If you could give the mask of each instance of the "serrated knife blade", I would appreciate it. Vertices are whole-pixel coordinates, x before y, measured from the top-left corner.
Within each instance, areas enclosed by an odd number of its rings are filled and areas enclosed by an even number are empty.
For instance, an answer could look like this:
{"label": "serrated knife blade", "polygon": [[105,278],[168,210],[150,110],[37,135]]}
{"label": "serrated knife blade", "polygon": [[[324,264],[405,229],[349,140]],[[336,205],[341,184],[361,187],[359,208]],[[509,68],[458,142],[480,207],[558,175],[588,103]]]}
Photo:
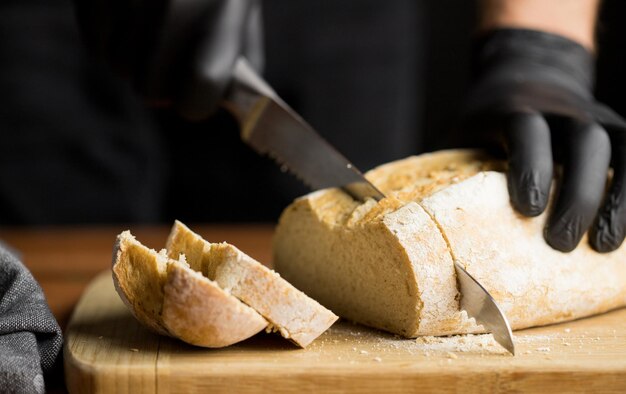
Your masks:
{"label": "serrated knife blade", "polygon": [[[385,195],[368,181],[359,170],[325,140],[278,96],[275,92],[252,68],[242,57],[236,64],[231,85],[227,93],[224,104],[240,123],[242,140],[261,154],[269,156],[293,173],[302,181],[314,190],[332,187],[342,188],[354,198],[361,201],[371,198],[379,202]],[[492,332],[497,342],[514,354],[514,349],[511,330],[508,321],[489,293],[455,261],[455,266],[461,294],[461,307],[465,311],[488,331]]]}
{"label": "serrated knife blade", "polygon": [[225,105],[238,119],[241,124],[241,139],[260,154],[268,155],[299,178],[303,182],[314,190],[332,187],[342,188],[354,198],[361,201],[372,198],[378,201],[385,196],[364,177],[360,171],[317,133],[275,93],[271,87],[257,75],[244,59],[240,59],[236,65],[231,86],[227,95]]}

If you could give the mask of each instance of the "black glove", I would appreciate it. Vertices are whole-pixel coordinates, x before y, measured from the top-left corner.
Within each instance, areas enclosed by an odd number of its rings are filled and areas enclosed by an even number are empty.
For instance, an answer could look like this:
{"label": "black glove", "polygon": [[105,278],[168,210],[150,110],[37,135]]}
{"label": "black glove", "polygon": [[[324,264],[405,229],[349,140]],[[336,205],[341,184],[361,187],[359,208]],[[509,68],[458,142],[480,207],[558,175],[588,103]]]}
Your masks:
{"label": "black glove", "polygon": [[[464,116],[465,125],[472,135],[483,133],[499,136],[508,156],[508,186],[512,205],[525,216],[537,216],[546,209],[555,163],[562,164],[555,202],[545,232],[546,241],[555,249],[566,252],[573,250],[589,228],[591,246],[599,252],[609,252],[619,247],[625,237],[626,221],[626,122],[609,108],[595,101],[592,92],[594,80],[594,57],[584,47],[563,37],[539,31],[516,29],[494,30],[478,42],[474,50],[474,83],[469,95]],[[610,163],[614,171],[610,187],[606,189]]]}
{"label": "black glove", "polygon": [[263,60],[260,6],[260,0],[142,0],[136,1],[114,0],[75,0],[78,21],[88,46],[101,58],[112,65],[118,72],[131,79],[140,93],[153,103],[172,103],[183,116],[192,119],[203,119],[213,113],[229,82],[235,62],[239,56],[245,56],[255,68],[260,69]]}

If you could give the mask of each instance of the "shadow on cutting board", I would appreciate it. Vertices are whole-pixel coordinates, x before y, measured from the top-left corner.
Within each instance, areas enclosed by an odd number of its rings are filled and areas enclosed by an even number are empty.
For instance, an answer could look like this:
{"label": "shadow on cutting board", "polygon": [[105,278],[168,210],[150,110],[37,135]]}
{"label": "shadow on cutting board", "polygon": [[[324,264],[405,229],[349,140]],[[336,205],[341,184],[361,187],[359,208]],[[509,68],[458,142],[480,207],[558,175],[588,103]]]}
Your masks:
{"label": "shadow on cutting board", "polygon": [[126,348],[132,351],[151,351],[158,352],[158,348],[167,347],[170,351],[181,352],[219,352],[227,349],[231,351],[235,350],[250,351],[296,350],[301,349],[276,333],[272,334],[261,332],[248,339],[225,348],[207,348],[191,345],[177,339],[154,333],[142,325],[126,309],[118,309],[114,311],[108,311],[105,315],[92,317],[84,321],[71,323],[68,331],[80,334],[82,342],[99,342],[108,348]]}

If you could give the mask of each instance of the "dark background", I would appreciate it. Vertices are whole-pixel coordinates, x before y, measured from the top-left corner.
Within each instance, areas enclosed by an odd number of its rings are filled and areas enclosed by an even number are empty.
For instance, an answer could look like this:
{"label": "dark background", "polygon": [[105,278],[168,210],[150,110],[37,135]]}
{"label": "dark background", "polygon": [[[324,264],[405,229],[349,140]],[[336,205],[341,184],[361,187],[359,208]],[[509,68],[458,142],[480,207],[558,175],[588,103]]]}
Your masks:
{"label": "dark background", "polygon": [[[81,43],[69,0],[15,1],[0,0],[0,132],[4,140],[0,147],[0,225],[135,222],[169,222],[175,218],[189,222],[235,221],[274,221],[291,199],[308,191],[290,176],[282,173],[269,159],[259,157],[239,141],[236,125],[225,111],[206,122],[191,124],[164,110],[147,110],[127,84],[88,57]],[[459,139],[457,115],[468,83],[470,49],[475,15],[475,2],[462,0],[417,1],[413,0],[322,0],[308,3],[289,0],[264,0],[266,58],[265,77],[281,96],[363,171],[378,164],[421,152],[457,146]],[[605,0],[599,28],[597,98],[626,116],[624,65],[626,3],[618,0]]]}

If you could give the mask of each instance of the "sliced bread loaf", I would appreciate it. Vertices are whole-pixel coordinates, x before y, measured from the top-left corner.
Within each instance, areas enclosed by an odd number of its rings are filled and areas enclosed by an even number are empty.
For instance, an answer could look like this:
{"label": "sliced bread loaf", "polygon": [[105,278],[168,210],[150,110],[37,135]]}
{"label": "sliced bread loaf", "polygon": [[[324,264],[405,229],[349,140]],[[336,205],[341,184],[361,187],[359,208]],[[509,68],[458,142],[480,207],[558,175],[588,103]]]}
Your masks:
{"label": "sliced bread loaf", "polygon": [[579,318],[626,305],[626,245],[608,255],[594,252],[584,239],[575,251],[566,254],[551,249],[542,237],[546,214],[533,218],[521,217],[510,205],[505,175],[501,164],[487,160],[476,151],[443,151],[410,158],[387,164],[368,172],[366,176],[388,196],[383,201],[359,203],[337,189],[322,190],[299,198],[282,212],[274,242],[274,265],[284,278],[342,316],[355,321],[408,337],[476,332],[482,329],[459,310],[459,295],[453,263],[456,259],[494,296],[515,329]]}
{"label": "sliced bread loaf", "polygon": [[167,242],[167,253],[170,258],[177,259],[182,254],[193,269],[200,272],[262,315],[270,324],[269,329],[279,331],[282,336],[291,340],[300,346],[305,347],[332,325],[339,318],[329,310],[294,287],[276,273],[231,245],[224,243],[209,243],[180,222],[176,220]]}

